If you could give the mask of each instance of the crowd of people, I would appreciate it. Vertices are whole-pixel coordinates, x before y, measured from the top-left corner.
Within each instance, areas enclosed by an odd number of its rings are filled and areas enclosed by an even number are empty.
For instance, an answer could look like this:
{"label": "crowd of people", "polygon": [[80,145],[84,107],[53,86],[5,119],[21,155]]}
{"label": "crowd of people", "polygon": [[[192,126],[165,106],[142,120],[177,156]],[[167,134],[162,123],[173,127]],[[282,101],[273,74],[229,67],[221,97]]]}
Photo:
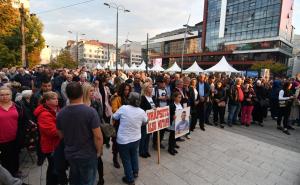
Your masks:
{"label": "crowd of people", "polygon": [[[85,66],[73,70],[65,69],[53,70],[47,67],[38,67],[32,70],[14,67],[10,69],[4,68],[0,70],[0,182],[5,181],[9,184],[23,184],[19,179],[22,175],[19,166],[19,155],[21,151],[36,153],[37,157],[37,165],[41,166],[47,158],[48,163],[46,178],[46,185],[69,184],[93,185],[98,171],[98,184],[104,184],[103,163],[101,158],[104,146],[112,150],[112,160],[114,168],[120,168],[122,163],[125,175],[122,179],[124,183],[132,185],[139,174],[139,168],[138,157],[145,158],[152,157],[149,148],[151,142],[154,150],[165,148],[172,157],[177,154],[180,147],[177,143],[190,139],[197,125],[203,131],[207,130],[206,124],[222,128],[240,125],[247,127],[256,124],[262,127],[270,109],[272,119],[277,120],[277,129],[285,134],[290,135],[294,125],[300,126],[299,116],[300,112],[300,73],[294,78],[273,78],[269,80],[261,78],[248,78],[236,75],[229,76],[225,74],[172,74],[157,72],[152,73],[97,70],[89,71]],[[170,127],[159,131],[160,144],[157,141],[157,133],[147,134],[147,116],[145,111],[169,105],[170,111]],[[190,107],[189,133],[175,140],[175,112],[187,106]],[[166,136],[168,134],[167,147],[162,141]],[[224,118],[227,110],[227,119]]]}

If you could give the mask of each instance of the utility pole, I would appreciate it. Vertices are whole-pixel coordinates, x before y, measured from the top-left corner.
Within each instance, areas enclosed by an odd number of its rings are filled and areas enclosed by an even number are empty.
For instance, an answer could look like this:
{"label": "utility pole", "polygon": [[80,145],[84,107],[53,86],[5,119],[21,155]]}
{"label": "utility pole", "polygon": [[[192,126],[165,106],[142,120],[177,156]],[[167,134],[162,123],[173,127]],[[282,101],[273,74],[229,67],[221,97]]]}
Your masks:
{"label": "utility pole", "polygon": [[190,14],[187,21],[187,22],[185,31],[184,36],[183,46],[181,47],[183,47],[182,50],[181,66],[181,74],[183,71],[183,65],[184,55],[186,42],[186,38],[189,27],[188,24],[189,24],[190,16]]}
{"label": "utility pole", "polygon": [[119,54],[118,51],[119,53],[118,48],[118,23],[119,15],[119,11],[117,8],[117,12],[116,25],[116,73],[118,70],[118,66],[119,58]]}
{"label": "utility pole", "polygon": [[22,39],[21,52],[21,56],[22,66],[24,67],[28,67],[28,65],[26,59],[26,51],[25,34],[25,14],[24,5],[22,2],[21,7],[19,10],[20,10],[21,24],[21,35]]}
{"label": "utility pole", "polygon": [[149,54],[149,35],[147,32],[147,37],[146,50],[146,73],[148,73],[148,68],[149,56],[148,52]]}

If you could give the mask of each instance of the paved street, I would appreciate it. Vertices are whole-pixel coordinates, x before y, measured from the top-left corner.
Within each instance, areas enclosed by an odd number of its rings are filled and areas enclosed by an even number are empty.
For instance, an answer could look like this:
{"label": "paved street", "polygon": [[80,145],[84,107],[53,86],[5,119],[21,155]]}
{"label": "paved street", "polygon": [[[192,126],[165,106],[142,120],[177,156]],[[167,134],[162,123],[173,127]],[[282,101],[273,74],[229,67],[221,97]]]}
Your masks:
{"label": "paved street", "polygon": [[[140,159],[140,172],[138,180],[136,182],[137,185],[238,185],[300,185],[300,127],[296,127],[296,131],[291,131],[291,135],[288,136],[277,130],[274,121],[267,120],[264,128],[254,125],[248,128],[240,126],[234,126],[232,129],[227,127],[223,130],[215,127],[207,126],[207,131],[203,132],[198,129],[192,133],[192,139],[184,142],[179,143],[180,147],[178,155],[174,156],[169,155],[166,150],[162,150],[161,164],[157,166],[156,159],[156,151],[151,151],[152,157],[149,159]],[[120,179],[123,175],[123,169],[115,169],[112,165],[112,157],[109,150],[105,149],[103,160],[104,162],[105,180],[107,185],[114,185],[123,184]],[[23,173],[29,173],[28,177],[25,179],[25,183],[29,183],[33,185],[45,184],[46,163],[43,167],[41,177],[41,168],[34,166],[27,156],[23,165]],[[162,142],[166,145],[167,139]]]}

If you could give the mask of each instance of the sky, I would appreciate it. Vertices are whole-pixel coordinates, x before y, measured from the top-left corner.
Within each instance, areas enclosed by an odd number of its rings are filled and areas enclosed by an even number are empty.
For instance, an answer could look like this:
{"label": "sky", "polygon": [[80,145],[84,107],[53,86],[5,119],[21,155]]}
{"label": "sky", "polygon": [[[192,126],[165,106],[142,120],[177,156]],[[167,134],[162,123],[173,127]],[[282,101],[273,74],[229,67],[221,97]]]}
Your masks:
{"label": "sky", "polygon": [[[150,37],[163,32],[181,28],[187,21],[190,13],[190,26],[202,21],[203,13],[204,0],[119,0],[109,1],[97,0],[84,4],[56,11],[45,13],[45,11],[84,1],[85,0],[31,0],[31,13],[35,13],[42,21],[44,25],[44,32],[43,34],[46,39],[46,44],[55,48],[64,47],[67,40],[75,40],[75,34],[68,33],[68,31],[85,35],[79,37],[79,39],[93,39],[110,43],[115,43],[116,37],[116,10],[103,5],[106,2],[113,2],[122,5],[131,12],[127,13],[119,12],[119,45],[124,44],[128,34],[128,39],[134,41],[145,41],[148,32]],[[300,21],[295,21],[300,19],[300,0],[294,0],[294,26],[296,27],[295,33],[300,35]]]}

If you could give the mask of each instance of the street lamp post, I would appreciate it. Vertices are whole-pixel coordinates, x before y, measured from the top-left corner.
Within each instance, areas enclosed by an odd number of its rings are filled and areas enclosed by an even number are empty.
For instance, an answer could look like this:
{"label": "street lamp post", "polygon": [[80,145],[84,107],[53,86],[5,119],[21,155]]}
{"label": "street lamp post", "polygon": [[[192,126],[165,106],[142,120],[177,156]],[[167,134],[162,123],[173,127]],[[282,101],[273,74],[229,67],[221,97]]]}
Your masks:
{"label": "street lamp post", "polygon": [[116,72],[118,69],[119,54],[118,43],[118,28],[119,10],[124,11],[124,13],[127,13],[131,11],[127,9],[124,9],[126,8],[122,5],[121,5],[113,3],[104,3],[104,5],[109,7],[110,8],[116,9],[117,13],[116,22]]}
{"label": "street lamp post", "polygon": [[[76,33],[76,61],[78,66],[79,64],[79,45],[78,47],[79,41],[79,35],[83,36],[87,34],[81,33],[76,32],[75,35]],[[73,32],[72,31],[68,31],[68,33],[73,34]]]}
{"label": "street lamp post", "polygon": [[187,34],[192,35],[194,34],[192,33],[191,33],[189,29],[192,27],[188,25],[189,24],[190,16],[190,14],[187,21],[187,23],[188,24],[183,25],[186,29],[185,28],[184,38],[182,50],[181,63],[181,74],[183,71],[183,67],[184,53],[185,49],[186,41]]}

